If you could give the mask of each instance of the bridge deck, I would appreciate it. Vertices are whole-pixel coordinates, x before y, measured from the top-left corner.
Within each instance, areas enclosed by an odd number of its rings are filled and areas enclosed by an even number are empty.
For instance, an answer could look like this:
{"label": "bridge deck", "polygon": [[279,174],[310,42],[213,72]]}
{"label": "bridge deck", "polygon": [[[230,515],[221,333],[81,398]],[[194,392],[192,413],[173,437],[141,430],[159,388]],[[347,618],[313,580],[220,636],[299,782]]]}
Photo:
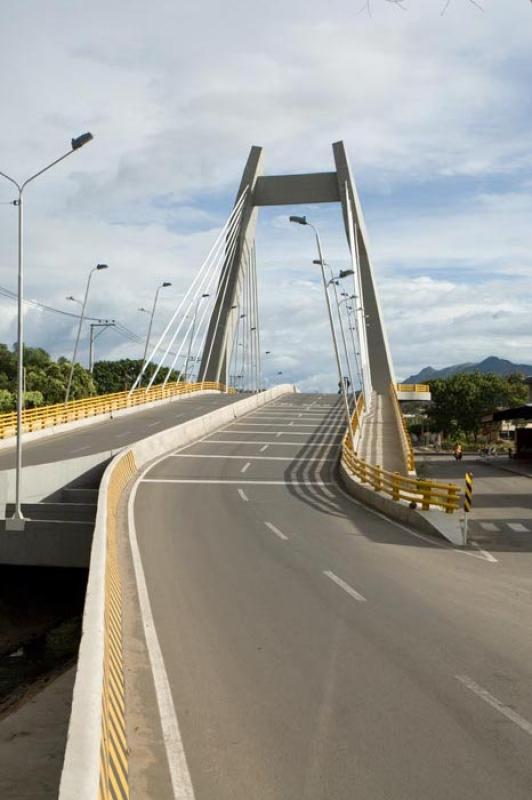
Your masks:
{"label": "bridge deck", "polygon": [[[344,425],[336,398],[299,396],[281,399],[163,459],[146,473],[130,503],[135,529],[131,539],[138,545],[135,567],[147,587],[140,605],[129,567],[125,615],[129,746],[132,795],[169,800],[177,796],[222,800],[379,797],[409,800],[413,797],[529,800],[532,774],[529,752],[532,711],[532,642],[529,635],[530,578],[509,564],[490,564],[479,551],[463,553],[404,530],[346,499],[334,482],[332,467]],[[162,657],[150,659],[156,666],[152,677],[142,626],[152,649],[155,635]],[[475,693],[475,687],[501,701],[495,708]],[[500,707],[513,709],[514,721],[501,716]],[[157,692],[163,699],[158,714]]]}

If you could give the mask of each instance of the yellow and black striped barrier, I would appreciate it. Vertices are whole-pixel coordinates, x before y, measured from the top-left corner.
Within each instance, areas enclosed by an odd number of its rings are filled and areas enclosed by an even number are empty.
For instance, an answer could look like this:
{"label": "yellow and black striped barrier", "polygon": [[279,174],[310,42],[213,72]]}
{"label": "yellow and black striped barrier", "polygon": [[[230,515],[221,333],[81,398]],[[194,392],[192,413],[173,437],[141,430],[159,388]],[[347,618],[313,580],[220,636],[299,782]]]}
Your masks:
{"label": "yellow and black striped barrier", "polygon": [[122,635],[122,586],[118,559],[117,526],[117,513],[121,494],[126,485],[136,472],[136,466],[133,453],[129,450],[116,464],[109,482],[107,516],[107,555],[105,575],[104,650],[104,668],[102,702],[100,761],[100,776],[98,800],[128,800],[130,795],[129,790],[129,753],[126,734],[124,669]]}
{"label": "yellow and black striped barrier", "polygon": [[465,473],[465,489],[464,508],[464,512],[469,513],[472,507],[473,478],[473,474],[470,472]]}

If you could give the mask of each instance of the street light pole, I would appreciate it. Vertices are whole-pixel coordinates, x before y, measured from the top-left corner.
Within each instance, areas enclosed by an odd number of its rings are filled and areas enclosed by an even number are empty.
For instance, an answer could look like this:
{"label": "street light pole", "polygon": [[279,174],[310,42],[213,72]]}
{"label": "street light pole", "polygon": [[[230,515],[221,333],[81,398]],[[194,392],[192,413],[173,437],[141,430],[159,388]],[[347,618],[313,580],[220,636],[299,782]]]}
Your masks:
{"label": "street light pole", "polygon": [[23,193],[28,184],[79,149],[93,138],[92,134],[87,132],[71,140],[71,149],[67,152],[28,178],[20,184],[14,179],[5,173],[0,171],[0,176],[5,178],[17,188],[18,197],[13,203],[18,209],[18,276],[17,329],[17,414],[16,437],[16,490],[15,509],[9,525],[6,522],[6,529],[24,529],[24,519],[21,508],[22,439],[23,399],[24,368],[23,313],[23,291],[24,287],[23,274],[23,228],[24,224],[23,207]]}
{"label": "street light pole", "polygon": [[65,396],[65,404],[68,403],[69,399],[76,359],[85,313],[92,276],[94,272],[103,270],[108,268],[108,265],[104,264],[99,264],[90,270],[85,291],[78,328],[72,359]]}
{"label": "street light pole", "polygon": [[[350,362],[347,344],[341,312],[337,288],[338,280],[354,274],[354,270],[340,270],[339,275],[335,277],[331,266],[327,265],[330,271],[331,277],[329,284],[333,286],[334,293],[337,310],[338,321],[341,334],[344,351],[348,373],[351,384],[353,396],[354,396],[354,384],[353,375]],[[319,264],[318,260],[312,263]]]}
{"label": "street light pole", "polygon": [[[158,300],[158,296],[161,289],[171,286],[171,282],[164,282],[157,287],[154,298],[146,339],[143,357],[142,370],[142,375],[146,364],[147,356],[151,335],[152,328],[155,312]],[[143,311],[146,309],[138,309]]]}
{"label": "street light pole", "polygon": [[348,399],[345,384],[343,380],[338,344],[336,334],[334,327],[333,317],[324,266],[324,261],[320,237],[318,231],[315,226],[308,222],[305,216],[290,216],[289,221],[302,225],[306,225],[312,228],[314,232],[316,241],[324,291],[330,326],[336,362],[339,380],[340,391],[343,396],[346,421],[351,441],[353,453],[355,450],[354,437]]}

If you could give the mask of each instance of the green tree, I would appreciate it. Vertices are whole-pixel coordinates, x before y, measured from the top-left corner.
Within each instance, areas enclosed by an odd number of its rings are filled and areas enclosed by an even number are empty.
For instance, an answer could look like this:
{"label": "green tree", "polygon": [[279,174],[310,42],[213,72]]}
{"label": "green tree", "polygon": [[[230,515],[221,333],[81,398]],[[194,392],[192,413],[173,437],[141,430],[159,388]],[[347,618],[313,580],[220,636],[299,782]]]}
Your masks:
{"label": "green tree", "polygon": [[15,396],[8,390],[4,388],[0,388],[0,413],[6,413],[14,410],[15,406]]}
{"label": "green tree", "polygon": [[[142,359],[121,359],[116,361],[99,361],[95,363],[93,375],[98,394],[106,394],[130,390],[142,367]],[[151,362],[146,369],[143,385],[147,385],[156,368]],[[154,383],[159,384],[164,381],[168,372],[168,368],[161,368]],[[169,381],[177,381],[178,373],[173,369]]]}
{"label": "green tree", "polygon": [[470,374],[460,373],[445,379],[436,379],[430,382],[432,403],[428,410],[428,416],[434,430],[442,431],[445,438],[454,438],[462,433],[476,439],[482,426],[482,417],[499,407],[517,406],[526,401],[526,387],[521,376],[502,377],[491,373],[483,374],[478,371]]}

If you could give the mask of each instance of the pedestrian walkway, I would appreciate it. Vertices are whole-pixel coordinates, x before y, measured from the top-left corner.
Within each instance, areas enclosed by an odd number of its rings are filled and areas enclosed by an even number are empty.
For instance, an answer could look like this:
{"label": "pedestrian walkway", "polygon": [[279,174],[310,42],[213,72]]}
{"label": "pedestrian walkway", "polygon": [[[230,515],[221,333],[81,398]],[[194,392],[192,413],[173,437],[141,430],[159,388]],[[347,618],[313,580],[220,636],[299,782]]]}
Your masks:
{"label": "pedestrian walkway", "polygon": [[358,456],[365,461],[374,465],[378,465],[391,472],[399,472],[406,475],[406,466],[404,462],[401,440],[391,396],[373,393],[370,411],[365,412],[360,442],[357,449]]}

